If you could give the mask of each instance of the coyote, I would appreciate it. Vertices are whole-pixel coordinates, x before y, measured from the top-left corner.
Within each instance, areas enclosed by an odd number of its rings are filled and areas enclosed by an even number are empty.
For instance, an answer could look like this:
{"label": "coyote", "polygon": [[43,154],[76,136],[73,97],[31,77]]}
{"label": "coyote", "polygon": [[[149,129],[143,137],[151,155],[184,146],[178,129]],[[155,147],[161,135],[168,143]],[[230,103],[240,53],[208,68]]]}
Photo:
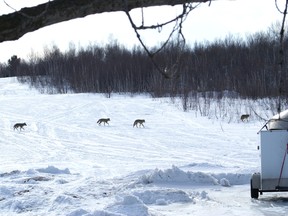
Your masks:
{"label": "coyote", "polygon": [[106,123],[107,124],[109,125],[108,121],[110,121],[110,118],[102,118],[97,121],[97,122],[100,126],[103,121],[104,125],[104,127]]}
{"label": "coyote", "polygon": [[144,127],[143,123],[145,123],[145,120],[143,119],[138,119],[134,121],[133,127],[136,127],[134,126],[138,127],[138,124],[140,128],[142,124],[143,128]]}
{"label": "coyote", "polygon": [[248,114],[243,114],[245,115],[241,115],[241,119],[244,123],[245,118],[247,122],[250,115]]}
{"label": "coyote", "polygon": [[14,130],[17,129],[17,131],[19,127],[20,128],[20,132],[22,128],[24,131],[24,126],[27,126],[26,123],[16,123],[14,126]]}

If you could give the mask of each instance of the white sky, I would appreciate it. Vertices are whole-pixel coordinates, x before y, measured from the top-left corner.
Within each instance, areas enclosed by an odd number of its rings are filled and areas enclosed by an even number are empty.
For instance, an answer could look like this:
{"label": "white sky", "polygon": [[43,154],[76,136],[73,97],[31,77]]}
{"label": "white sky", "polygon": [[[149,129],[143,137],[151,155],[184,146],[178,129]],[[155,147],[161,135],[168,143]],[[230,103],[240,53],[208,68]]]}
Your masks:
{"label": "white sky", "polygon": [[[45,47],[50,47],[54,44],[58,46],[61,50],[67,49],[72,41],[77,46],[85,46],[91,44],[105,44],[112,40],[116,39],[119,43],[129,47],[135,45],[140,45],[132,28],[124,12],[113,12],[87,16],[87,17],[49,26],[25,35],[17,41],[13,41],[0,43],[0,62],[6,62],[12,55],[16,55],[21,58],[28,58],[32,51],[38,55],[42,54]],[[212,41],[216,39],[223,38],[230,34],[243,37],[247,34],[257,32],[262,30],[266,31],[275,21],[283,19],[281,15],[276,9],[274,0],[218,0],[211,3],[210,8],[208,3],[203,4],[195,10],[191,12],[184,26],[183,32],[187,41],[193,43],[196,41]],[[145,21],[148,25],[149,20],[161,22],[160,19],[175,15],[179,7],[155,7],[144,11],[145,17]],[[158,31],[149,32],[145,32],[144,39],[148,46],[153,46],[160,43],[169,31],[164,29],[159,35]],[[6,0],[9,5],[17,9],[26,6],[26,7],[45,2],[45,0],[31,0],[27,1],[19,0]],[[2,0],[0,3],[0,14],[13,12],[13,10],[5,5]],[[134,14],[134,19],[142,17],[138,9]]]}

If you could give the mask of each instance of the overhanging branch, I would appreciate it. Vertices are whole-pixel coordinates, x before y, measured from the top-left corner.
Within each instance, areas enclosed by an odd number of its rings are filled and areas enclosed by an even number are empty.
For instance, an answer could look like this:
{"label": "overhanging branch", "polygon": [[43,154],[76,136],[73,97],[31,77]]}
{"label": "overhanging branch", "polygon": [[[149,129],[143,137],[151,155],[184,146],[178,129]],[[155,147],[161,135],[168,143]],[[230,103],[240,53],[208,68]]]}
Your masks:
{"label": "overhanging branch", "polygon": [[127,11],[127,7],[130,10],[137,8],[155,6],[171,5],[172,6],[186,3],[197,2],[208,2],[212,0],[126,0],[125,3],[120,0],[55,0],[34,7],[24,8],[18,11],[5,15],[0,16],[0,42],[12,40],[17,40],[25,34],[50,25],[77,18],[84,17],[88,15],[106,12]]}

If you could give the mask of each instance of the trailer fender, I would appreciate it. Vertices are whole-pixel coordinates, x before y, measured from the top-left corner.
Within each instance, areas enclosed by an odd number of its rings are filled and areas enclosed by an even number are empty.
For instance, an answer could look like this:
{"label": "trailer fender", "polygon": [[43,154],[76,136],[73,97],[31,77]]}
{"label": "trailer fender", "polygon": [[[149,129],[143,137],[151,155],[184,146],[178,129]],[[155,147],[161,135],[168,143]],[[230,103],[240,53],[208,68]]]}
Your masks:
{"label": "trailer fender", "polygon": [[252,185],[251,185],[253,189],[260,189],[261,187],[261,178],[260,173],[254,173],[251,178],[251,181]]}

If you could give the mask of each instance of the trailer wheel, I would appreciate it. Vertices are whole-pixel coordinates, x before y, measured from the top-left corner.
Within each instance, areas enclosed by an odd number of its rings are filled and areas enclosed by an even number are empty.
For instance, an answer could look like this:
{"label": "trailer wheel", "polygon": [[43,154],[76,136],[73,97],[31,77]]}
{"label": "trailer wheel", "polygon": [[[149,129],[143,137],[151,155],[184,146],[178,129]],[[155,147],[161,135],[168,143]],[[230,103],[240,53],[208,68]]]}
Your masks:
{"label": "trailer wheel", "polygon": [[252,183],[252,178],[250,182],[251,197],[251,198],[256,199],[258,199],[259,195],[259,189],[253,188]]}

